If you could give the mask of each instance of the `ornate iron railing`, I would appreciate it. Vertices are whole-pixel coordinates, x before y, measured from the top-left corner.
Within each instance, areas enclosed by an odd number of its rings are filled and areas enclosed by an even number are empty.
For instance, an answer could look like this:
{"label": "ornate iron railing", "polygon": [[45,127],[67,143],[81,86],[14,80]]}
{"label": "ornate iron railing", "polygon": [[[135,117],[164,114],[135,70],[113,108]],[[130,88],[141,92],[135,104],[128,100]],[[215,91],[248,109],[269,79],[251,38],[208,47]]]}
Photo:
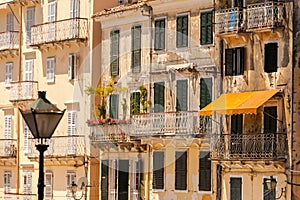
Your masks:
{"label": "ornate iron railing", "polygon": [[4,32],[0,33],[0,51],[5,50],[14,49],[18,49],[19,47],[19,31],[7,31],[9,32]]}
{"label": "ornate iron railing", "polygon": [[252,29],[269,28],[273,28],[279,26],[281,26],[283,21],[283,14],[284,4],[281,2],[274,2],[269,2],[255,4],[251,4],[247,6],[247,30]]}
{"label": "ornate iron railing", "polygon": [[242,8],[234,7],[236,8],[225,9],[221,9],[223,10],[216,11],[215,17],[216,23],[216,33],[226,33],[230,32],[239,31],[245,27],[241,27],[246,23],[243,20],[243,12]]}
{"label": "ornate iron railing", "polygon": [[32,100],[36,99],[38,95],[38,82],[36,81],[19,81],[17,82],[11,82],[10,85],[10,98],[9,100],[13,102],[15,101],[19,101]]}
{"label": "ornate iron railing", "polygon": [[194,111],[184,111],[182,112],[172,112],[158,113],[154,113],[135,115],[132,116],[132,122],[134,129],[132,135],[140,137],[146,137],[156,135],[186,135],[184,136],[198,134],[199,132],[199,119],[198,112]]}
{"label": "ornate iron railing", "polygon": [[7,193],[3,195],[3,199],[6,200],[37,200],[37,195],[35,194],[19,194]]}
{"label": "ornate iron railing", "polygon": [[71,18],[73,19],[69,19],[46,23],[32,26],[31,31],[31,45],[34,46],[49,43],[56,42],[60,42],[75,39],[80,39],[84,40],[87,39],[88,35],[88,19],[84,18]]}
{"label": "ornate iron railing", "polygon": [[[77,156],[81,156],[85,155],[85,140],[84,136],[80,135],[76,135],[72,136],[53,136],[51,139],[47,140],[45,144],[49,145],[48,149],[45,152],[45,157],[56,157]],[[37,157],[39,153],[36,149],[35,145],[38,141],[34,139],[30,139],[29,142],[29,147],[27,155],[29,157]]]}
{"label": "ornate iron railing", "polygon": [[287,148],[286,134],[281,134],[277,133],[273,134],[267,133],[262,134],[230,134],[216,135],[212,135],[211,142],[211,152],[212,159],[225,160],[276,160],[285,159]]}
{"label": "ornate iron railing", "polygon": [[17,151],[16,144],[17,140],[15,139],[0,139],[0,156],[1,158],[5,158],[16,157]]}

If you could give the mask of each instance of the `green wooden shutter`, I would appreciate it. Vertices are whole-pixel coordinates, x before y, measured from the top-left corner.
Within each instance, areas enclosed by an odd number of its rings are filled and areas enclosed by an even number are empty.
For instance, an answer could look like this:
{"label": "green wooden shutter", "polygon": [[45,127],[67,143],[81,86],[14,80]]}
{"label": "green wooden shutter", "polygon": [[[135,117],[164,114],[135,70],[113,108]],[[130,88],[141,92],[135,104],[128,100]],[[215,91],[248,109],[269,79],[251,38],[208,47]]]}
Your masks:
{"label": "green wooden shutter", "polygon": [[200,109],[204,108],[207,105],[212,101],[212,78],[201,78],[200,81]]}
{"label": "green wooden shutter", "polygon": [[242,200],[242,178],[231,177],[230,180],[230,200]]}
{"label": "green wooden shutter", "polygon": [[165,102],[165,89],[164,82],[156,82],[158,83],[154,83],[154,112],[164,112]]}
{"label": "green wooden shutter", "polygon": [[212,34],[212,11],[208,11],[210,12],[202,12],[201,15],[201,31],[200,40],[202,45],[207,44],[211,44],[212,42],[213,35]]}
{"label": "green wooden shutter", "polygon": [[117,119],[118,117],[118,111],[119,99],[119,95],[117,94],[114,94],[110,95],[110,110],[109,108],[110,117],[113,118]]}
{"label": "green wooden shutter", "polygon": [[108,160],[102,160],[101,163],[101,199],[104,200],[108,200],[108,196],[109,182],[109,173]]}
{"label": "green wooden shutter", "polygon": [[110,68],[111,76],[114,76],[119,75],[119,36],[120,34],[119,30],[115,30],[111,32],[110,37],[111,41],[110,52]]}
{"label": "green wooden shutter", "polygon": [[187,188],[187,152],[176,152],[175,171],[175,189],[178,190],[186,190]]}
{"label": "green wooden shutter", "polygon": [[176,28],[177,26],[176,39],[176,47],[187,47],[188,45],[188,15],[183,15],[185,16],[179,16],[177,17],[177,21]]}
{"label": "green wooden shutter", "polygon": [[211,191],[211,166],[210,153],[207,151],[201,151],[199,155],[199,191]]}
{"label": "green wooden shutter", "polygon": [[153,179],[152,186],[153,184],[153,189],[164,189],[164,152],[153,152]]}
{"label": "green wooden shutter", "polygon": [[187,80],[177,80],[176,100],[176,111],[186,111],[188,106],[187,104],[188,98],[188,84]]}
{"label": "green wooden shutter", "polygon": [[160,19],[155,21],[155,46],[154,44],[155,50],[161,50],[165,49],[165,19]]}
{"label": "green wooden shutter", "polygon": [[278,52],[277,43],[267,43],[269,44],[265,44],[265,50],[264,57],[265,55],[264,64],[264,68],[265,72],[269,73],[272,72],[276,72],[277,70],[278,65],[277,61],[278,57]]}
{"label": "green wooden shutter", "polygon": [[233,49],[225,49],[225,75],[228,76],[232,76],[233,74]]}
{"label": "green wooden shutter", "polygon": [[132,58],[131,62],[132,66],[132,71],[133,73],[137,73],[141,71],[141,26],[135,26],[133,27],[132,28],[132,33],[131,31],[132,37]]}

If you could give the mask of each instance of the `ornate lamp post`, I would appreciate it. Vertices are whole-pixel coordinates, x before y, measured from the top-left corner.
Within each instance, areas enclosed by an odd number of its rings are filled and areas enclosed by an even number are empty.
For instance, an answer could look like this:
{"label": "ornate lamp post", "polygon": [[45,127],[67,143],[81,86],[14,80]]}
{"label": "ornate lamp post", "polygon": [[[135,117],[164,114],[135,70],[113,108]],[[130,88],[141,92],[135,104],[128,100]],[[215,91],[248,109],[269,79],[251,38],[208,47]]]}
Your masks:
{"label": "ornate lamp post", "polygon": [[46,91],[38,91],[38,99],[33,102],[26,110],[20,110],[22,116],[29,128],[34,138],[39,140],[39,144],[35,145],[40,154],[39,157],[39,168],[38,191],[38,200],[43,200],[44,196],[44,153],[47,149],[49,145],[44,144],[45,140],[51,138],[63,115],[65,110],[61,111],[54,105],[50,101],[46,99]]}

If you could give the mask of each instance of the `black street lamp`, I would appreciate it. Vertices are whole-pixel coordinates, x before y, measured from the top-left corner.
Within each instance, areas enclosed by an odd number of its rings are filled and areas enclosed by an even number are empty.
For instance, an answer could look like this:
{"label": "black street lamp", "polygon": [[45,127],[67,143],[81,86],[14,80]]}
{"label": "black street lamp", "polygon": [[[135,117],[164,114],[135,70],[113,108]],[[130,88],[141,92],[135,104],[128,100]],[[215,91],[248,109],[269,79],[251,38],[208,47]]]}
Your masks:
{"label": "black street lamp", "polygon": [[29,108],[20,111],[23,117],[31,132],[35,139],[39,139],[40,143],[35,146],[40,153],[39,158],[39,173],[38,186],[37,184],[38,190],[38,200],[43,200],[44,196],[44,153],[47,149],[49,145],[44,144],[44,140],[51,138],[63,115],[65,110],[61,111],[54,105],[50,101],[46,99],[46,91],[38,91],[38,99],[34,101],[34,102],[30,104]]}

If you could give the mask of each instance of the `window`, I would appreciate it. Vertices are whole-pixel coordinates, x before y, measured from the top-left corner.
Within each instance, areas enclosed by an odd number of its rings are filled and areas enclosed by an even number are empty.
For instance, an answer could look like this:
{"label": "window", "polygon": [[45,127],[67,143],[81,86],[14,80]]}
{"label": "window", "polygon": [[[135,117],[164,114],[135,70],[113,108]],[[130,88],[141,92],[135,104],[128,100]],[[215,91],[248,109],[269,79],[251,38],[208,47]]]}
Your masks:
{"label": "window", "polygon": [[110,66],[110,70],[111,76],[115,76],[119,75],[119,40],[120,34],[119,30],[115,30],[110,33]]}
{"label": "window", "polygon": [[121,200],[127,200],[128,198],[129,187],[128,189],[129,181],[129,160],[119,160],[119,164],[118,175],[118,191],[117,189],[118,195],[118,199]]}
{"label": "window", "polygon": [[46,171],[45,174],[45,195],[44,193],[45,200],[51,200],[53,195],[53,172],[51,171]]}
{"label": "window", "polygon": [[68,78],[69,80],[73,80],[75,77],[76,70],[77,66],[77,55],[74,53],[70,53],[69,55],[68,70]]}
{"label": "window", "polygon": [[177,16],[177,20],[176,37],[176,47],[178,48],[183,47],[187,47],[188,45],[188,15],[180,15],[182,16]]}
{"label": "window", "polygon": [[70,16],[71,20],[73,18],[78,18],[79,16],[79,0],[71,0],[70,3]]}
{"label": "window", "polygon": [[[12,115],[5,115],[4,118],[4,139],[10,139],[8,140],[12,139]],[[6,141],[10,144],[12,142],[10,141]]]}
{"label": "window", "polygon": [[132,114],[136,114],[140,113],[140,92],[133,92],[132,94],[131,92],[130,99],[130,113]]}
{"label": "window", "polygon": [[11,171],[4,171],[4,193],[9,193],[11,190],[11,179],[12,175]]}
{"label": "window", "polygon": [[68,111],[68,143],[68,154],[75,154],[76,152],[76,138],[74,137],[76,134],[77,116],[77,111],[73,110],[69,110],[71,111]]}
{"label": "window", "polygon": [[23,194],[32,194],[32,171],[30,170],[24,170],[23,173]]}
{"label": "window", "polygon": [[31,43],[31,28],[35,23],[35,7],[28,7],[26,13],[26,43],[29,44]]}
{"label": "window", "polygon": [[54,82],[55,72],[55,58],[53,57],[49,57],[51,58],[47,58],[47,66],[46,73],[47,79],[47,83],[52,83]]}
{"label": "window", "polygon": [[199,191],[211,191],[211,167],[210,152],[208,151],[201,151],[199,155]]}
{"label": "window", "polygon": [[159,20],[155,20],[155,42],[154,46],[155,50],[164,50],[165,48],[165,19],[157,19]]}
{"label": "window", "polygon": [[131,198],[129,199],[138,199],[140,190],[142,183],[142,173],[141,168],[142,162],[139,158],[139,160],[130,160],[131,174],[130,178]]}
{"label": "window", "polygon": [[153,189],[157,189],[162,190],[164,189],[164,152],[160,152],[157,151],[153,152],[153,181],[152,183]]}
{"label": "window", "polygon": [[108,200],[108,196],[109,182],[109,168],[108,164],[109,166],[108,160],[101,160],[101,199],[106,200]]}
{"label": "window", "polygon": [[75,180],[76,182],[76,173],[73,171],[67,171],[67,176],[66,174],[67,178],[66,186],[67,194],[67,200],[74,200],[74,198],[72,196],[71,190],[71,186],[73,182],[76,183]]}
{"label": "window", "polygon": [[29,128],[25,122],[25,121],[23,122],[24,126],[24,148],[23,150],[25,154],[28,154],[29,152],[29,146],[30,148],[29,142],[30,144],[29,139],[30,135],[31,137],[31,132]]}
{"label": "window", "polygon": [[264,71],[268,73],[275,72],[277,72],[278,62],[277,64],[278,54],[278,47],[277,43],[267,43],[269,44],[265,44],[265,48],[264,57],[265,55],[264,64]]}
{"label": "window", "polygon": [[131,31],[132,37],[132,47],[131,45],[132,51],[131,61],[132,71],[133,73],[137,73],[141,71],[141,26],[134,26]]}
{"label": "window", "polygon": [[244,71],[244,47],[239,47],[237,48],[226,49],[225,52],[225,75],[227,76],[231,76],[242,75]]}
{"label": "window", "polygon": [[201,28],[200,43],[201,45],[212,44],[213,40],[213,34],[212,30],[213,30],[212,16],[212,11],[207,11],[209,12],[201,12]]}
{"label": "window", "polygon": [[176,111],[186,111],[187,109],[188,103],[187,105],[188,97],[188,84],[187,80],[177,80],[176,83]]}
{"label": "window", "polygon": [[277,107],[275,106],[272,106],[268,107],[264,107],[264,133],[269,133],[273,134],[277,132]]}
{"label": "window", "polygon": [[155,83],[154,84],[154,112],[164,112],[165,104],[164,97],[165,99],[165,89],[164,82],[157,82]]}
{"label": "window", "polygon": [[268,187],[267,182],[270,182],[271,180],[275,181],[274,180],[276,181],[276,179],[272,177],[270,178],[264,178],[263,181],[263,200],[275,200],[276,198],[276,187],[274,188],[273,189]]}
{"label": "window", "polygon": [[5,84],[6,86],[10,86],[12,79],[13,68],[13,64],[12,62],[8,62],[7,64],[6,62],[6,69],[5,80]]}
{"label": "window", "polygon": [[6,20],[6,31],[14,31],[14,17],[12,13],[10,11],[9,13],[7,13],[6,18],[7,22]]}
{"label": "window", "polygon": [[54,1],[50,2],[48,4],[48,22],[52,22],[56,21],[56,2]]}
{"label": "window", "polygon": [[243,115],[241,114],[237,115],[231,115],[231,125],[230,146],[230,153],[233,154],[239,154],[242,152],[243,146],[243,140],[242,136],[243,130]]}
{"label": "window", "polygon": [[186,190],[187,188],[187,152],[176,152],[175,158],[176,156],[175,167],[175,190]]}
{"label": "window", "polygon": [[34,64],[33,59],[28,59],[26,60],[25,61],[25,81],[27,81],[29,82],[25,83],[25,92],[24,96],[27,98],[32,98],[33,94],[33,83],[29,81],[33,81],[33,72]]}
{"label": "window", "polygon": [[231,133],[237,134],[241,134],[243,131],[243,115],[241,114],[237,114],[239,115],[231,115]]}
{"label": "window", "polygon": [[242,178],[240,177],[231,177],[230,180],[230,200],[242,200]]}
{"label": "window", "polygon": [[117,94],[114,94],[110,95],[110,101],[109,114],[111,118],[113,118],[118,119],[119,99],[119,95]]}
{"label": "window", "polygon": [[212,78],[201,78],[200,81],[200,109],[204,108],[207,105],[212,101]]}

